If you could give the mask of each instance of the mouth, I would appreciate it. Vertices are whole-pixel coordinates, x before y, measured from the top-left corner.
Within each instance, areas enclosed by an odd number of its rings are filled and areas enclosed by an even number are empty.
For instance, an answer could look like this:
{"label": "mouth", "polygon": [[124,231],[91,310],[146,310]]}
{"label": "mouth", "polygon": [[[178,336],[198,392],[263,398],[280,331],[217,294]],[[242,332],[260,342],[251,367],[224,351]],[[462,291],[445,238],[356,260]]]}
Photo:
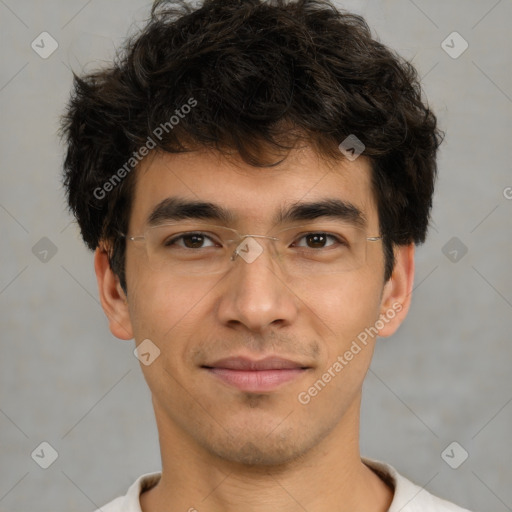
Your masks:
{"label": "mouth", "polygon": [[204,365],[201,367],[205,369],[213,376],[219,379],[226,384],[247,392],[260,392],[271,391],[281,386],[298,378],[309,370],[310,367],[301,363],[278,357],[269,357],[259,360],[254,360],[243,357],[231,357],[219,360],[209,365]]}

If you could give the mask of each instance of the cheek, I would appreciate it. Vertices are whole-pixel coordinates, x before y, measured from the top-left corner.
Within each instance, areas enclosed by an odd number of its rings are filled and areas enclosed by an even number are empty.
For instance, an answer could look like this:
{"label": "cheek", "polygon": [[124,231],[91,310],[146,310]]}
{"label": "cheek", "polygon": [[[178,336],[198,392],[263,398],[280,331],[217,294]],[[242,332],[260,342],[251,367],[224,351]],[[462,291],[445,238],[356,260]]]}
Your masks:
{"label": "cheek", "polygon": [[148,338],[154,342],[162,352],[172,347],[173,352],[172,359],[176,361],[182,361],[185,357],[186,347],[196,339],[208,321],[211,326],[212,303],[210,297],[215,296],[214,291],[222,277],[214,276],[208,280],[203,277],[194,278],[178,277],[165,280],[161,276],[151,272],[142,265],[134,265],[131,276],[136,276],[128,284],[130,313],[135,339],[139,341]]}
{"label": "cheek", "polygon": [[380,296],[382,289],[373,275],[358,272],[339,281],[338,286],[332,285],[309,295],[306,301],[311,312],[310,317],[315,324],[313,328],[318,334],[325,353],[322,362],[308,381],[298,398],[300,404],[309,404],[306,412],[314,417],[318,417],[327,413],[338,420],[358,395],[372,358],[375,338],[371,336],[371,329],[379,317]]}
{"label": "cheek", "polygon": [[348,274],[328,277],[323,281],[310,281],[305,287],[296,289],[296,294],[304,304],[304,311],[314,324],[314,328],[325,340],[327,346],[331,346],[336,350],[340,350],[367,327],[374,324],[379,315],[380,301],[382,286],[373,272],[362,270],[361,271]]}
{"label": "cheek", "polygon": [[205,287],[180,284],[175,282],[163,282],[141,273],[136,284],[134,283],[129,300],[134,335],[138,344],[148,338],[159,349],[159,356],[149,365],[140,364],[147,384],[156,397],[166,397],[174,406],[179,407],[182,388],[178,383],[187,382],[189,368],[187,353],[194,342],[201,334],[201,322],[204,318]]}

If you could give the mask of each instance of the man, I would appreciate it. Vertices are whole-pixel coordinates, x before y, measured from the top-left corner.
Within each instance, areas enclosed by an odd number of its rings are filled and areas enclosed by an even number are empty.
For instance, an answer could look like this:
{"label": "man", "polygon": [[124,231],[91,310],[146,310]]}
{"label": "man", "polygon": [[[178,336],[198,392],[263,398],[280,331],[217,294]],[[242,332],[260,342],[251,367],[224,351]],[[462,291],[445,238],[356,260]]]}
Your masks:
{"label": "man", "polygon": [[385,464],[361,458],[359,450],[359,416],[362,387],[377,337],[393,335],[409,311],[414,271],[414,245],[425,240],[436,172],[436,153],[442,138],[432,111],[423,103],[415,69],[373,38],[363,18],[339,11],[323,1],[206,0],[199,8],[157,0],[146,28],[128,42],[122,55],[110,68],[76,79],[63,128],[68,147],[64,171],[69,203],[80,225],[85,243],[95,251],[95,267],[101,301],[115,337],[135,340],[141,367],[151,392],[160,440],[163,471],[141,476],[124,495],[101,509],[105,512],[128,511],[246,511],[371,512],[454,511],[463,510],[422,490]]}

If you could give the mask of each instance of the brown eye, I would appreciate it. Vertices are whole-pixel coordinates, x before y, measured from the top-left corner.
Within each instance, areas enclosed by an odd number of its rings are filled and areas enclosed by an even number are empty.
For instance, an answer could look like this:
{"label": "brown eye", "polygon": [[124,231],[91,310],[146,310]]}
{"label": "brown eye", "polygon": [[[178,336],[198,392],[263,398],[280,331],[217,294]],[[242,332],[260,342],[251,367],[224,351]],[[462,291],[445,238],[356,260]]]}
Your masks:
{"label": "brown eye", "polygon": [[189,248],[200,248],[204,242],[204,241],[206,237],[203,235],[195,234],[191,234],[193,235],[187,235],[183,237],[182,237],[184,245]]}
{"label": "brown eye", "polygon": [[[175,246],[182,247],[190,249],[197,249],[214,246],[216,245],[214,241],[208,236],[202,233],[186,233],[169,239],[164,242],[164,246],[167,247]],[[204,246],[207,241],[210,241],[210,245]]]}
{"label": "brown eye", "polygon": [[[299,243],[294,244],[298,247],[304,247],[312,249],[321,249],[330,246],[339,241],[336,236],[323,232],[317,232],[315,233],[308,233],[300,237],[299,241],[304,240],[305,243]],[[333,240],[335,242],[328,243],[329,239]]]}
{"label": "brown eye", "polygon": [[309,247],[314,248],[320,248],[324,247],[327,241],[327,236],[323,233],[314,233],[316,234],[311,234],[306,236],[307,243]]}

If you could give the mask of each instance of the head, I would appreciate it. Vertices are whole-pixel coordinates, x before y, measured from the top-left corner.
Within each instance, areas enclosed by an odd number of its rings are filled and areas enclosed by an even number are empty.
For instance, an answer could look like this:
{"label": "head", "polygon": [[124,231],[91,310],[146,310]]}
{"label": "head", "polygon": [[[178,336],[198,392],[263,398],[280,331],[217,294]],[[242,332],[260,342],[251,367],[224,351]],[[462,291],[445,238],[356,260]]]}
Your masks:
{"label": "head", "polygon": [[[243,462],[282,462],[311,447],[338,425],[356,405],[371,356],[375,335],[336,377],[308,407],[295,400],[290,422],[275,428],[291,407],[289,400],[318,380],[365,330],[381,321],[380,336],[392,334],[406,315],[412,284],[414,246],[425,240],[436,173],[436,153],[442,138],[434,115],[423,100],[416,72],[410,64],[373,38],[364,20],[321,1],[206,0],[197,9],[180,2],[156,1],[146,27],[130,38],[111,67],[74,79],[74,91],[62,126],[67,144],[65,182],[70,207],[77,219],[86,245],[96,251],[96,268],[102,301],[114,334],[121,338],[150,339],[162,354],[143,370],[154,397],[157,416],[182,429],[209,452]],[[248,265],[237,261],[228,272],[207,277],[163,276],[147,265],[146,252],[126,238],[144,232],[152,215],[169,198],[213,204],[232,214],[226,221],[241,233],[266,234],[276,229],[275,215],[301,203],[310,202],[310,218],[321,216],[322,202],[331,198],[358,211],[367,237],[380,236],[378,243],[368,242],[363,265],[350,272],[316,279],[282,274],[265,255]],[[240,355],[277,354],[295,360],[308,368],[301,377],[278,392],[241,392],[214,380],[205,367],[219,358]],[[356,160],[342,148],[348,136],[365,147]],[[381,317],[393,308],[396,313],[384,323]]]}

